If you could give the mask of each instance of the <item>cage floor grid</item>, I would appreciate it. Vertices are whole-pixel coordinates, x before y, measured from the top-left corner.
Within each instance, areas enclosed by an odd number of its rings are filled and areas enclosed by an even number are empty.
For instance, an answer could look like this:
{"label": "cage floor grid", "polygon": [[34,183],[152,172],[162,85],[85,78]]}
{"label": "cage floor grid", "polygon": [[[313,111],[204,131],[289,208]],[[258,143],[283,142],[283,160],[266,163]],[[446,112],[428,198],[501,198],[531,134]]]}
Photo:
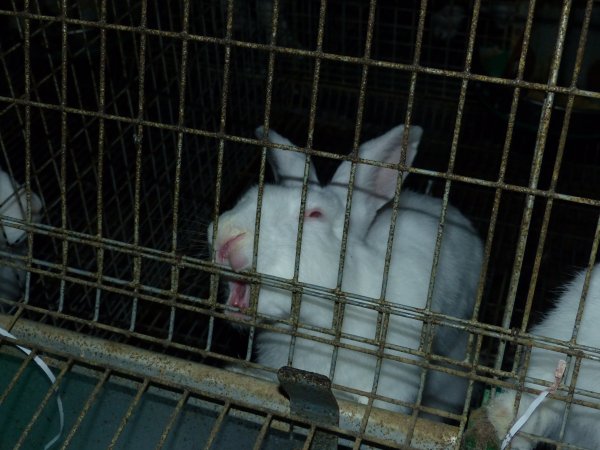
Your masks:
{"label": "cage floor grid", "polygon": [[[84,417],[68,448],[93,450],[110,448],[131,450],[156,448],[173,412],[177,409],[178,399],[176,395],[159,387],[150,386],[138,403],[113,447],[111,441],[139,390],[139,384],[114,375],[104,385]],[[0,405],[0,422],[1,450],[14,448],[50,388],[49,382],[35,364],[29,363],[20,375],[15,385]],[[211,431],[219,417],[218,405],[200,401],[188,402],[184,404],[163,443],[161,448],[183,450],[205,448],[211,435]],[[102,377],[102,372],[75,366],[62,378],[59,390],[64,407],[65,421],[65,431],[54,448],[60,448],[72,427],[81,415],[83,406]],[[224,419],[219,432],[209,448],[232,450],[243,448],[252,448],[260,432],[260,427],[255,423],[228,415]],[[21,445],[21,449],[42,449],[56,434],[59,429],[59,418],[56,402],[48,401]],[[0,391],[4,392],[18,372],[25,357],[0,352]],[[261,448],[276,449],[301,447],[305,438],[273,430],[265,438]]]}

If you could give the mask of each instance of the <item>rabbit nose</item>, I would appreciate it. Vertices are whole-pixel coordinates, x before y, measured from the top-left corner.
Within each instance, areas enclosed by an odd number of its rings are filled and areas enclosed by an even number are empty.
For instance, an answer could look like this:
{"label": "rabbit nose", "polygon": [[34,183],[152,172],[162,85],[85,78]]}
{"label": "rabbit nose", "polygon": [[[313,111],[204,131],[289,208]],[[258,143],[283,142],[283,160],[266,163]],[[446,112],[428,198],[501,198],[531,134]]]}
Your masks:
{"label": "rabbit nose", "polygon": [[229,238],[221,245],[217,247],[217,262],[222,263],[228,262],[233,270],[238,270],[244,267],[247,263],[246,259],[240,253],[235,251],[237,248],[240,241],[242,240],[246,233],[243,232]]}

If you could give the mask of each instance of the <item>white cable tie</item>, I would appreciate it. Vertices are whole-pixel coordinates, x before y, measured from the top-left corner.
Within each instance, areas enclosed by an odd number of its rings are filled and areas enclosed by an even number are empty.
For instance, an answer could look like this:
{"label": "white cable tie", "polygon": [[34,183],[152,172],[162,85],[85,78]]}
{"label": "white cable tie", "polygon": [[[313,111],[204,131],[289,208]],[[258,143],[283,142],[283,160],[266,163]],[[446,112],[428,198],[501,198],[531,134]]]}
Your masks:
{"label": "white cable tie", "polygon": [[566,362],[563,360],[559,360],[554,375],[554,383],[548,388],[542,391],[534,400],[518,420],[512,426],[505,437],[501,445],[501,450],[505,450],[508,446],[513,438],[529,419],[533,413],[545,399],[549,393],[553,393],[557,390],[566,369]]}
{"label": "white cable tie", "polygon": [[[57,435],[53,438],[44,446],[44,450],[47,450],[53,446],[60,438],[62,434],[64,426],[64,412],[61,398],[59,393],[57,392],[56,400],[59,414],[60,425],[60,429]],[[50,379],[51,383],[55,383],[56,379],[52,371],[39,356],[35,356],[34,361],[42,370],[46,375]],[[0,335],[11,339],[16,340],[17,338],[2,327],[0,327]],[[31,355],[31,350],[16,344],[15,346],[27,355]]]}

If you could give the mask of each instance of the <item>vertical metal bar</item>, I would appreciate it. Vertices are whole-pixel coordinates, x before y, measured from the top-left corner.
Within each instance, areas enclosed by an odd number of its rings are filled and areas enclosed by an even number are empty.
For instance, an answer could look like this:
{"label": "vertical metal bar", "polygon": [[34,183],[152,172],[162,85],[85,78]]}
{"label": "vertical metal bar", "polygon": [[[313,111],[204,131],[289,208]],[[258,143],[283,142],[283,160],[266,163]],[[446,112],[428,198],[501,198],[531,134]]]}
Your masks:
{"label": "vertical metal bar", "polygon": [[[547,199],[537,248],[526,302],[524,310],[524,317],[521,326],[521,331],[526,331],[530,311],[532,306],[540,266],[552,208],[554,199],[551,195]],[[567,138],[571,115],[575,98],[573,94],[569,94],[563,120],[553,172],[550,185],[548,192],[553,193],[555,192]],[[575,89],[582,64],[593,5],[593,0],[588,0],[586,6],[575,62],[570,84],[570,88]]]}
{"label": "vertical metal bar", "polygon": [[[547,232],[554,198],[550,196],[547,201],[534,262],[531,279],[524,311],[524,318],[521,325],[521,331],[526,331],[528,320],[532,305]],[[556,187],[567,137],[569,124],[575,97],[571,93],[567,100],[554,168],[552,175],[549,192],[554,193]],[[583,21],[570,87],[575,89],[581,66],[591,17],[593,1],[588,0]],[[586,278],[572,335],[571,342],[575,343],[586,298],[591,268],[594,263],[598,246],[598,235],[596,235],[590,256]],[[572,403],[567,403],[562,420],[561,429],[558,440],[562,441]],[[518,348],[515,360],[515,365],[519,358],[522,348]],[[571,380],[572,390],[575,386],[576,377]],[[570,365],[573,357],[567,356],[567,361]],[[515,401],[520,400],[516,397]]]}
{"label": "vertical metal bar", "polygon": [[[29,363],[37,356],[37,352],[34,350],[32,350],[23,361],[15,374],[8,385],[4,390],[0,396],[0,406],[14,388],[23,374]],[[6,342],[6,339],[0,337],[0,345],[2,345],[3,341]],[[6,343],[5,345],[10,345],[10,343]]]}
{"label": "vertical metal bar", "polygon": [[[105,120],[99,116],[98,145],[97,180],[98,185],[96,203],[97,201],[97,238],[101,240],[103,233],[104,207],[103,188],[104,190],[104,161],[105,139]],[[105,114],[106,84],[106,65],[107,61],[106,42],[106,30],[107,0],[102,0],[100,6],[100,56],[99,77],[98,110],[100,114]],[[99,285],[101,285],[104,271],[104,247],[100,246],[96,249],[97,255],[97,274],[96,279]],[[93,321],[98,321],[101,302],[102,290],[97,287],[94,309]]]}
{"label": "vertical metal bar", "polygon": [[[348,233],[349,231],[354,182],[356,174],[358,153],[360,142],[366,94],[367,81],[369,68],[368,64],[363,64],[362,69],[357,110],[357,114],[353,144],[351,155],[351,165],[343,227],[338,268],[337,284],[336,288],[341,291],[343,280],[343,275],[347,250]],[[370,0],[369,5],[369,13],[365,41],[364,58],[369,60],[371,53],[376,6],[376,0]],[[335,341],[339,343],[341,335],[342,325],[345,308],[345,304],[341,303],[334,311],[334,321],[333,325],[336,333],[335,337]],[[338,347],[335,345],[331,361],[330,377],[333,381],[336,367]]]}
{"label": "vertical metal bar", "polygon": [[[484,249],[484,258],[478,288],[476,301],[472,317],[475,321],[478,318],[483,296],[493,241],[496,229],[501,197],[503,193],[502,187],[498,187],[495,191],[494,199],[488,232]],[[504,183],[508,159],[514,127],[517,109],[521,88],[517,85],[513,91],[513,95],[509,115],[507,131],[506,132],[497,182],[500,184]],[[526,22],[523,34],[523,42],[517,70],[516,81],[522,81],[524,74],[527,53],[529,46],[535,8],[536,0],[530,0]],[[469,335],[469,348],[472,343],[473,335]]]}
{"label": "vertical metal bar", "polygon": [[[357,163],[358,151],[360,144],[360,140],[366,95],[366,89],[369,66],[363,63],[362,69],[357,110],[357,116],[351,156],[351,167],[348,188],[348,194],[346,200],[346,206],[342,236],[337,285],[338,289],[341,289],[345,262],[352,200]],[[367,31],[365,45],[365,50],[363,55],[365,59],[370,58],[372,42],[373,30],[375,20],[376,0],[370,0],[369,7],[369,16],[367,26]]]}
{"label": "vertical metal bar", "polygon": [[76,420],[68,434],[66,435],[60,450],[66,450],[70,444],[72,440],[75,435],[88,412],[95,401],[102,388],[103,388],[111,374],[112,373],[110,369],[106,369],[102,377],[96,385],[93,390],[88,397],[79,414]]}
{"label": "vertical metal bar", "polygon": [[[301,202],[298,220],[298,235],[296,247],[293,281],[297,282],[299,277],[300,259],[303,233],[304,217],[308,187],[308,177],[311,161],[310,154],[305,154],[305,165],[301,195]],[[311,95],[309,111],[309,123],[306,147],[312,149],[315,123],[315,118],[317,110],[317,100],[318,96],[321,67],[321,58],[315,56],[314,63],[315,63],[312,80]],[[327,0],[321,0],[320,4],[317,37],[316,52],[322,52],[325,22],[327,7]]]}
{"label": "vertical metal bar", "polygon": [[[134,219],[133,242],[135,247],[139,247],[140,237],[140,215],[142,164],[142,153],[143,149],[142,144],[144,127],[140,122],[144,119],[145,99],[145,92],[144,88],[145,80],[145,56],[146,52],[147,36],[145,31],[147,23],[147,0],[141,0],[141,15],[140,24],[138,28],[140,35],[139,55],[138,64],[139,69],[138,90],[138,109],[136,121],[137,122],[134,143],[136,148],[135,165],[134,198]],[[132,309],[129,330],[134,332],[137,313],[138,296],[141,272],[142,259],[137,253],[133,258],[133,277],[132,281],[135,295],[132,301]]]}
{"label": "vertical metal bar", "polygon": [[[28,210],[31,200],[30,196],[31,178],[31,106],[29,103],[31,99],[31,47],[30,24],[30,19],[26,16],[23,21],[23,25],[24,43],[23,47],[24,51],[24,96],[26,101],[25,108],[25,134],[24,138],[25,142],[25,159],[26,179],[28,194]],[[30,278],[31,274],[27,270],[24,298],[24,303],[29,303],[30,285]],[[28,240],[28,267],[30,269],[33,252],[33,240],[30,234]],[[24,12],[30,13],[30,4],[29,0],[24,0]]]}
{"label": "vertical metal bar", "polygon": [[354,450],[360,450],[362,445],[362,441],[363,437],[360,435],[358,436],[357,436],[354,442],[354,444],[352,448]]}
{"label": "vertical metal bar", "polygon": [[[583,360],[581,356],[575,356],[575,364],[571,378],[571,382],[569,388],[569,392],[565,403],[566,403],[564,408],[561,426],[558,438],[558,442],[562,442],[564,437],[567,422],[572,406],[572,402],[574,397],[574,393],[576,386],[579,374]],[[556,446],[559,449],[564,448],[560,444]],[[568,362],[569,366],[571,364],[572,356]],[[591,269],[590,269],[586,275],[589,275]]]}
{"label": "vertical metal bar", "polygon": [[[478,319],[483,296],[492,247],[494,239],[499,211],[500,203],[503,192],[502,187],[497,187],[495,192],[488,232],[484,248],[484,256],[477,293],[476,301],[472,316],[473,321]],[[508,124],[501,159],[498,177],[498,183],[503,185],[507,167],[509,153],[511,146],[517,108],[521,90],[520,86],[516,86],[513,91],[513,95],[509,115]],[[523,79],[527,54],[529,47],[534,13],[536,5],[536,0],[530,0],[527,15],[525,26],[523,33],[523,41],[517,69],[516,79],[519,83]],[[470,379],[467,398],[464,404],[469,404],[474,382]],[[482,337],[478,334],[475,352],[478,356],[482,345]],[[467,348],[469,353],[473,344],[473,335],[469,335]],[[465,422],[461,421],[459,425],[459,433],[462,437],[465,427]],[[477,359],[473,359],[474,366]],[[492,390],[493,396],[496,390]]]}
{"label": "vertical metal bar", "polygon": [[[387,292],[387,286],[397,219],[400,208],[400,197],[404,175],[400,170],[398,176],[392,206],[392,211],[385,256],[381,290],[381,301],[386,298]],[[407,101],[407,109],[405,117],[405,128],[402,143],[402,149],[399,164],[405,166],[408,147],[409,128],[411,121],[414,102],[417,78],[417,72],[412,72],[409,87],[409,93]],[[420,63],[425,22],[427,10],[427,0],[422,0],[420,6],[418,23],[413,61],[415,66]],[[424,388],[424,375],[427,369],[423,369],[421,375],[421,380],[416,400],[416,407],[420,404]],[[409,429],[410,436],[406,436],[409,442],[412,438],[412,433],[416,423],[418,409],[414,409],[413,422]],[[382,313],[378,313],[377,323],[379,330],[384,317]],[[377,340],[384,340],[386,334],[378,331],[377,336]],[[385,320],[390,320],[386,315]]]}
{"label": "vertical metal bar", "polygon": [[[387,288],[396,224],[399,211],[400,196],[402,188],[404,173],[400,170],[397,181],[392,206],[392,210],[391,221],[389,230],[384,263],[384,270],[382,280],[381,297],[385,298],[387,292]],[[407,108],[405,116],[405,128],[402,141],[402,150],[399,165],[405,165],[408,145],[409,134],[415,95],[417,78],[417,71],[412,71],[410,80],[407,103]],[[420,5],[414,53],[413,58],[413,65],[418,66],[420,62],[422,47],[422,42],[424,31],[427,8],[427,0],[422,0]]]}
{"label": "vertical metal bar", "polygon": [[272,420],[272,414],[268,414],[265,418],[262,425],[252,450],[260,450],[261,447],[267,434],[270,424]]}
{"label": "vertical metal bar", "polygon": [[[588,265],[581,294],[572,335],[570,341],[571,344],[576,344],[577,337],[579,332],[584,309],[587,302],[587,298],[592,271],[595,264],[600,244],[600,214],[597,223],[593,242],[588,262]],[[559,441],[563,439],[569,414],[572,404],[573,392],[576,386],[577,378],[582,359],[576,356],[575,369],[571,378],[571,383],[566,408],[563,415],[559,437]],[[589,17],[591,17],[591,7],[594,0],[588,0],[586,11],[586,20],[589,24]],[[567,355],[567,362],[569,366],[572,362],[573,356]],[[587,31],[586,27],[583,28]]]}
{"label": "vertical metal bar", "polygon": [[63,368],[56,378],[55,382],[51,385],[31,419],[20,435],[19,439],[13,448],[13,450],[19,450],[23,445],[33,426],[41,414],[50,399],[57,391],[65,375],[70,369],[73,364],[73,360],[69,360],[64,366]]}
{"label": "vertical metal bar", "polygon": [[166,442],[170,432],[174,425],[189,397],[189,391],[185,390],[182,395],[180,399],[172,413],[155,448],[155,450],[161,450]]}
{"label": "vertical metal bar", "polygon": [[[441,248],[441,243],[445,226],[451,183],[451,179],[446,179],[442,199],[442,209],[439,222],[433,258],[426,304],[426,310],[430,311],[431,307]],[[450,159],[448,165],[447,174],[453,174],[458,146],[460,130],[462,122],[468,84],[468,79],[462,79],[453,136],[450,153]],[[464,70],[465,73],[470,73],[475,40],[481,4],[481,0],[476,0],[473,6],[472,16],[470,24],[469,35]],[[433,341],[433,336],[431,327],[424,323],[421,335],[420,349],[427,354],[431,353],[431,348]],[[406,444],[410,444],[414,430],[414,424],[416,423],[417,409],[413,410],[413,425],[410,429]],[[421,398],[426,378],[427,370],[421,370],[420,396]],[[466,414],[461,417],[461,424],[466,423]]]}
{"label": "vertical metal bar", "polygon": [[[263,193],[265,183],[266,157],[267,149],[263,147],[261,153],[258,188],[257,203],[257,209],[255,219],[255,229],[252,254],[251,270],[256,272],[257,264],[258,254]],[[266,135],[269,131],[270,116],[272,104],[272,94],[275,64],[275,52],[271,50],[269,53],[269,58],[267,72],[267,80],[265,98],[265,111],[263,123],[265,133],[263,137],[266,142]],[[274,0],[272,6],[271,31],[270,44],[273,48],[277,42],[277,30],[279,14],[279,0]],[[250,304],[254,320],[251,322],[256,323],[256,314],[258,299],[259,287],[252,285]],[[248,362],[251,358],[256,329],[253,324],[250,329],[245,358]],[[292,336],[292,346],[290,351],[293,352],[294,338]]]}
{"label": "vertical metal bar", "polygon": [[[181,35],[182,42],[179,91],[179,106],[177,127],[182,128],[185,123],[185,95],[187,79],[188,43],[190,0],[184,0],[183,23],[183,29]],[[178,131],[177,138],[177,144],[175,168],[175,183],[173,197],[173,214],[172,227],[171,252],[175,255],[177,251],[177,233],[179,218],[179,210],[182,156],[182,152],[184,135],[183,131]],[[174,263],[171,267],[171,292],[173,303],[170,313],[168,336],[167,340],[172,340],[173,336],[176,309],[175,305],[178,290],[179,274],[179,266]]]}
{"label": "vertical metal bar", "polygon": [[[67,17],[67,4],[66,0],[61,0],[61,76],[60,99],[61,123],[60,169],[60,178],[59,187],[60,191],[61,219],[61,227],[64,232],[68,229],[67,206],[67,170],[66,166],[67,156],[67,114],[65,109],[67,102],[67,86],[68,82],[67,73],[67,25],[65,20]],[[65,280],[68,256],[68,242],[64,237],[61,241],[61,263],[62,265],[61,270],[60,293],[58,311],[62,312],[64,305],[64,299],[66,284]]]}
{"label": "vertical metal bar", "polygon": [[[308,190],[308,178],[311,162],[310,155],[306,154],[300,208],[298,219],[298,235],[296,246],[293,281],[298,282],[299,275],[303,230],[305,209]],[[313,145],[313,138],[317,105],[321,65],[321,59],[317,57],[315,60],[315,65],[313,73],[311,95],[311,100],[309,112],[309,126],[306,147],[312,149]],[[316,51],[321,53],[323,46],[323,40],[326,14],[327,0],[321,0],[319,12],[319,16]],[[292,326],[295,333],[298,329],[301,294],[294,291],[293,306]],[[296,339],[296,334],[291,334],[291,343],[288,358],[288,365],[292,365]],[[337,358],[338,347],[334,347],[334,353],[332,356],[332,365],[329,373],[332,380]]]}
{"label": "vertical metal bar", "polygon": [[214,424],[210,434],[204,447],[204,450],[210,450],[214,441],[218,435],[219,431],[223,424],[224,420],[227,415],[231,405],[228,400],[223,406],[222,410]]}
{"label": "vertical metal bar", "polygon": [[316,424],[312,424],[304,444],[302,448],[302,450],[310,450],[316,433]]}
{"label": "vertical metal bar", "polygon": [[[379,378],[383,361],[383,356],[386,342],[384,338],[379,339],[374,379],[371,394],[368,398],[368,401],[362,418],[359,432],[357,442],[360,442],[365,433],[373,406],[375,396],[377,392]],[[384,314],[382,320],[381,326],[385,331],[388,328],[390,315],[388,314]],[[409,443],[412,438],[412,434],[414,430],[414,423],[408,431],[408,433],[406,440]]]}
{"label": "vertical metal bar", "polygon": [[[215,244],[218,231],[218,220],[220,212],[220,198],[222,187],[223,164],[225,140],[221,137],[219,141],[217,159],[217,168],[215,188],[215,200],[213,214],[213,233],[211,245],[212,252],[210,260],[215,261]],[[225,134],[227,110],[227,104],[230,76],[231,54],[231,45],[226,43],[224,51],[224,60],[220,118],[219,123],[219,132],[221,136]],[[210,290],[211,310],[214,311],[217,305],[219,277],[217,274],[211,274],[210,279]],[[233,24],[233,11],[234,9],[233,0],[227,0],[226,40],[230,40],[232,36]],[[214,326],[214,316],[210,316],[210,328],[207,341],[206,350],[209,351],[212,344],[212,330]]]}
{"label": "vertical metal bar", "polygon": [[[516,295],[532,216],[535,198],[533,194],[527,194],[526,203],[520,226],[520,231],[507,298],[505,311],[502,322],[502,328],[509,328],[516,299]],[[528,187],[532,189],[537,188],[546,141],[555,95],[553,91],[548,91],[543,106],[537,135],[532,168]],[[565,0],[561,13],[558,36],[552,60],[548,86],[556,86],[568,21],[570,15],[571,1]],[[506,345],[505,341],[500,341],[494,369],[500,369],[504,354]]]}
{"label": "vertical metal bar", "polygon": [[149,385],[149,380],[145,378],[143,383],[138,390],[136,395],[120,423],[107,449],[112,450],[115,448],[116,444],[126,425],[131,417],[134,410],[139,403],[143,395],[146,391]]}

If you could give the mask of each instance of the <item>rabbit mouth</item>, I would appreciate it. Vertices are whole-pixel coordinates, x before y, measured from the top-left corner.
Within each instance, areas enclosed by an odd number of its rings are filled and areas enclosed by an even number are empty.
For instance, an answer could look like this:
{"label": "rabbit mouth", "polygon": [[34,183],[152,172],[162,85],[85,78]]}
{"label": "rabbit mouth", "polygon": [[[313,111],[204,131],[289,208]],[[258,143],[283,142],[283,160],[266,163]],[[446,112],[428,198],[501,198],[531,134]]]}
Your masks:
{"label": "rabbit mouth", "polygon": [[239,309],[240,313],[232,311],[226,311],[227,314],[236,317],[248,319],[248,317],[245,313],[249,308],[250,290],[248,284],[237,281],[228,281],[229,295],[226,303],[228,306],[232,306]]}

